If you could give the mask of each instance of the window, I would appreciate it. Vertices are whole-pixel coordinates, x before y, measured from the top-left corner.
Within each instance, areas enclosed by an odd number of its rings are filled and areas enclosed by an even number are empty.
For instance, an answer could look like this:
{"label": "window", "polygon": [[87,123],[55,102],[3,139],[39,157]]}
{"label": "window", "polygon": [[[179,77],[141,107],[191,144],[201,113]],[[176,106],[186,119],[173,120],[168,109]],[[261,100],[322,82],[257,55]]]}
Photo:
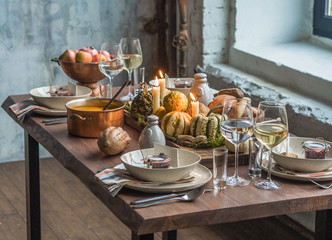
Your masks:
{"label": "window", "polygon": [[313,32],[316,36],[317,35],[325,37],[332,38],[332,0],[315,0],[314,9],[314,27]]}

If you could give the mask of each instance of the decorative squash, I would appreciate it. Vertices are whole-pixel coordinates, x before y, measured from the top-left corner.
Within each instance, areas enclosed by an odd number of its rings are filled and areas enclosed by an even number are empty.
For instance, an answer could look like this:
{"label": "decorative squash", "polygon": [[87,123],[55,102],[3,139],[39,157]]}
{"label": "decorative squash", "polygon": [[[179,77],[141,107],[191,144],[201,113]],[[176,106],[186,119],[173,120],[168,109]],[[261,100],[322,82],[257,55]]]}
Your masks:
{"label": "decorative squash", "polygon": [[115,155],[119,153],[125,149],[131,141],[131,139],[126,131],[125,131],[120,127],[116,127],[112,126],[102,131],[99,135],[97,143],[99,149],[107,155]]}
{"label": "decorative squash", "polygon": [[172,91],[164,97],[163,101],[163,105],[165,108],[167,113],[170,112],[175,111],[182,112],[187,110],[188,106],[188,100],[185,94],[181,92],[177,91]]}
{"label": "decorative squash", "polygon": [[[210,110],[207,106],[202,103],[199,103],[199,113],[201,113],[205,115],[206,116]],[[192,104],[190,103],[186,111],[188,114],[192,116]]]}
{"label": "decorative squash", "polygon": [[203,114],[200,114],[192,118],[190,126],[190,135],[194,136],[195,137],[200,135],[204,135],[209,139],[221,138],[220,125],[220,123],[222,119],[221,115],[212,113],[211,115],[207,117]]}
{"label": "decorative squash", "polygon": [[191,117],[190,115],[184,112],[181,112],[173,111],[168,113],[167,113],[163,118],[161,122],[161,128],[165,135],[168,135],[173,137],[179,135],[185,135],[189,134]]}
{"label": "decorative squash", "polygon": [[154,113],[154,115],[158,116],[159,120],[160,123],[162,119],[166,113],[166,111],[164,107],[162,106],[157,109],[156,110]]}

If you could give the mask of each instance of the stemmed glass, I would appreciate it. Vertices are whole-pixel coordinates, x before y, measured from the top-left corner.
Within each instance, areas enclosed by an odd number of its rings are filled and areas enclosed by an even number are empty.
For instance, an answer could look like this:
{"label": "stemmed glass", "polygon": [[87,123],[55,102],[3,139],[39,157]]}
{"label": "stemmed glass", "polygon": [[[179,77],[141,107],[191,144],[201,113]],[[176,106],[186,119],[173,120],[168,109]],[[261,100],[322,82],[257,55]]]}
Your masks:
{"label": "stemmed glass", "polygon": [[226,120],[221,123],[221,133],[223,137],[232,143],[235,147],[235,172],[233,176],[227,178],[226,184],[232,186],[244,186],[248,185],[250,181],[243,178],[239,177],[238,170],[238,148],[239,144],[245,141],[250,138],[253,133],[253,116],[251,106],[251,102],[246,99],[231,99],[226,101],[223,108],[223,116]]}
{"label": "stemmed glass", "polygon": [[[143,58],[142,57],[142,52],[140,42],[141,41],[137,38],[122,38],[120,41],[120,46],[122,51],[121,58],[123,59],[124,65],[125,70],[128,72],[128,80],[132,80],[132,73],[134,69],[138,68],[142,63]],[[135,95],[134,90],[135,92],[135,88],[132,93],[131,85],[129,85],[128,88],[128,95],[121,97],[121,100],[127,101],[133,99]],[[135,83],[132,81],[132,83],[135,87]]]}
{"label": "stemmed glass", "polygon": [[114,77],[120,73],[123,69],[124,65],[123,61],[121,57],[121,49],[119,44],[117,43],[102,43],[100,51],[98,57],[98,62],[99,70],[109,79],[109,83],[101,85],[99,89],[100,89],[100,95],[99,93],[100,97],[101,95],[107,98],[111,98],[112,96],[112,89],[113,81]]}
{"label": "stemmed glass", "polygon": [[259,103],[258,109],[258,113],[255,120],[254,131],[255,136],[268,150],[269,159],[268,162],[268,174],[266,180],[255,181],[255,186],[260,189],[269,190],[278,189],[282,186],[276,182],[272,181],[271,177],[271,173],[272,163],[271,154],[272,148],[276,146],[280,143],[287,138],[288,132],[288,125],[287,114],[286,109],[284,104],[279,102],[273,101],[263,101]]}

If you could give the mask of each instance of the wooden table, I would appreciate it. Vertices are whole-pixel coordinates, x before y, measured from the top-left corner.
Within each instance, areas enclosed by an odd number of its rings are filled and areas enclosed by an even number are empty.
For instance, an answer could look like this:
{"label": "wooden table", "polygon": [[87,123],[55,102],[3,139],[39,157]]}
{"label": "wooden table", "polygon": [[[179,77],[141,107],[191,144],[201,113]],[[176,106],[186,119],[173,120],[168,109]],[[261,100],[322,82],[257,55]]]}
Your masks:
{"label": "wooden table", "polygon": [[[23,123],[18,122],[8,107],[14,103],[27,99],[27,95],[8,96],[2,106],[4,110],[25,130],[27,213],[27,229],[28,239],[40,240],[40,209],[39,166],[38,143],[44,147],[66,168],[74,174],[127,226],[132,230],[132,239],[153,239],[153,232],[163,232],[164,239],[176,239],[176,230],[183,228],[231,222],[308,211],[317,210],[315,239],[332,239],[332,210],[332,190],[321,190],[311,183],[295,182],[276,178],[282,185],[281,190],[265,191],[255,188],[252,183],[245,187],[229,187],[224,191],[217,194],[212,192],[206,193],[193,202],[176,202],[137,210],[130,207],[129,202],[134,199],[152,195],[124,189],[117,197],[112,197],[108,191],[99,183],[95,180],[94,176],[97,171],[105,168],[114,166],[120,163],[119,156],[107,157],[99,151],[95,139],[90,139],[75,137],[68,134],[66,124],[61,124],[47,126],[41,122],[45,117],[32,114],[27,116]],[[132,142],[125,151],[130,151],[138,149],[138,141],[139,133],[128,126],[123,126],[132,138]],[[244,176],[248,174],[248,166],[240,166],[240,175]]]}

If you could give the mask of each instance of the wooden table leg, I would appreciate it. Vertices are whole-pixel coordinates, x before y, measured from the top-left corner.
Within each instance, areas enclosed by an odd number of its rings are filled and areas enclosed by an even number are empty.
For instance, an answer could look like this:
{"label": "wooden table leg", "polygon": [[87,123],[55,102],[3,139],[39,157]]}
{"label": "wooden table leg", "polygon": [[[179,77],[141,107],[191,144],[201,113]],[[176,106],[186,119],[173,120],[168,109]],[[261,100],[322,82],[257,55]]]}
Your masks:
{"label": "wooden table leg", "polygon": [[176,240],[177,238],[177,230],[173,230],[171,231],[163,232],[162,235],[162,239],[165,240]]}
{"label": "wooden table leg", "polygon": [[154,234],[152,233],[150,234],[138,235],[134,232],[132,230],[132,240],[153,240],[154,238]]}
{"label": "wooden table leg", "polygon": [[315,239],[319,240],[323,240],[332,239],[332,209],[328,209],[330,210],[326,210],[316,211],[315,233]]}
{"label": "wooden table leg", "polygon": [[25,161],[26,183],[26,212],[27,234],[27,240],[41,240],[41,228],[40,205],[40,188],[39,155],[39,149],[38,142],[33,138],[25,131]]}

